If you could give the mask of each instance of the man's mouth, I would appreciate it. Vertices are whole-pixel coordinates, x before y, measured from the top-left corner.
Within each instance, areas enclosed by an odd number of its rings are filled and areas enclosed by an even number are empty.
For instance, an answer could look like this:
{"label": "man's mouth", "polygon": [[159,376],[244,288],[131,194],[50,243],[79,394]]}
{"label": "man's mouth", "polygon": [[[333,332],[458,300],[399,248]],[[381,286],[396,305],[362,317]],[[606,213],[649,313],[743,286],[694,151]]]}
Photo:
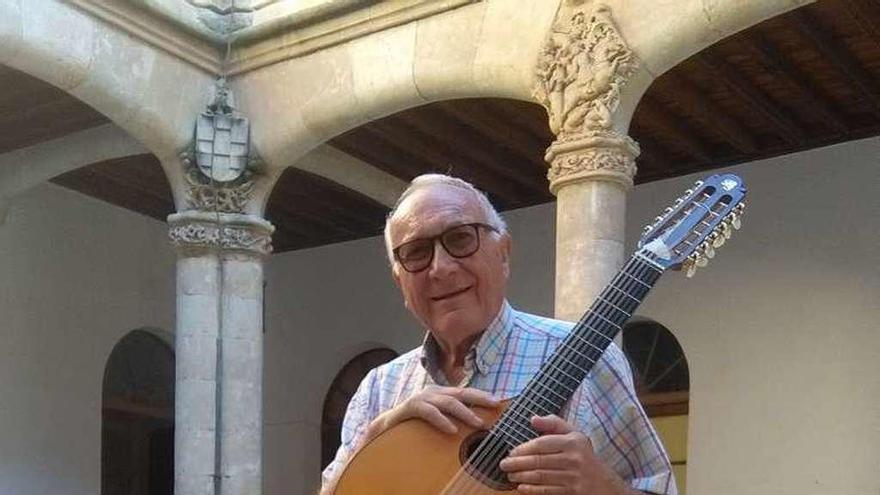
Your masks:
{"label": "man's mouth", "polygon": [[439,301],[452,298],[468,291],[471,287],[469,286],[464,288],[448,292],[438,296],[431,297],[432,301]]}

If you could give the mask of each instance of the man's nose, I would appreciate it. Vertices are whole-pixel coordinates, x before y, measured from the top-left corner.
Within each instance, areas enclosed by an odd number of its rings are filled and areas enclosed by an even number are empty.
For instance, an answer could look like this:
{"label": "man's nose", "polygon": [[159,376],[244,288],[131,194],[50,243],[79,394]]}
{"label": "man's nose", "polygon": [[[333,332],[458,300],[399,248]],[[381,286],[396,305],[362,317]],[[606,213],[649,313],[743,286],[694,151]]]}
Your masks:
{"label": "man's nose", "polygon": [[438,238],[434,243],[434,254],[429,268],[431,276],[441,276],[456,268],[458,264],[457,260],[448,253]]}

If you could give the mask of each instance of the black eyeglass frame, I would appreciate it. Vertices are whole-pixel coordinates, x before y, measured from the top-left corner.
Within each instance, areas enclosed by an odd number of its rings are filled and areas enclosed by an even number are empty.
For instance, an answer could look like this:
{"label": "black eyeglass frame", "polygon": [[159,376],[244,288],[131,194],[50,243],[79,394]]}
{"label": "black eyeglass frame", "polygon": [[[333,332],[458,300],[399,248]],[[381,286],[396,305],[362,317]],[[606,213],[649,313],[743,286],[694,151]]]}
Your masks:
{"label": "black eyeglass frame", "polygon": [[[407,273],[417,273],[423,271],[429,267],[433,261],[435,254],[435,245],[438,240],[443,249],[453,258],[460,259],[470,257],[481,249],[480,227],[494,233],[500,233],[499,229],[485,223],[479,222],[468,223],[451,226],[435,236],[414,239],[401,244],[392,250],[394,258]],[[444,236],[453,231],[463,227],[470,227],[474,229],[476,239],[475,248],[466,254],[458,255],[452,253],[443,240]],[[428,241],[431,245],[430,254],[425,262],[424,266],[417,269],[411,269],[407,267],[407,263],[401,259],[399,252],[404,247],[411,244]]]}

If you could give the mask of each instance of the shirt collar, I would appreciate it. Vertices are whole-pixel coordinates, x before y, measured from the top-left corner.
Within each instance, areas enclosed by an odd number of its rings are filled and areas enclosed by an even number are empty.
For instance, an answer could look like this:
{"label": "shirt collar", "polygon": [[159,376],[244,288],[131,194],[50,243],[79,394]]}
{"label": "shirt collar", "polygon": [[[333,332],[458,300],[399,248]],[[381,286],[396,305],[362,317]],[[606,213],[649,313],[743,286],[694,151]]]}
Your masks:
{"label": "shirt collar", "polygon": [[[505,299],[499,312],[479,338],[476,344],[471,350],[466,359],[466,367],[474,366],[478,372],[484,375],[488,374],[491,368],[497,361],[502,351],[513,324],[513,309]],[[427,331],[422,347],[421,363],[437,384],[446,381],[437,379],[443,376],[439,371],[439,346],[431,333]]]}

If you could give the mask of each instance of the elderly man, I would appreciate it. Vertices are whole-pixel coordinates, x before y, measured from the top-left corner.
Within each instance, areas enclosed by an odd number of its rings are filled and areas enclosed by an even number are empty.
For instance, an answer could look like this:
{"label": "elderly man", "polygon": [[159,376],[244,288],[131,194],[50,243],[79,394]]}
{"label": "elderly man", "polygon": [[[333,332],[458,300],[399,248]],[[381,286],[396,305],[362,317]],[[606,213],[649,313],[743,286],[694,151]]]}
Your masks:
{"label": "elderly man", "polygon": [[[478,427],[481,421],[468,406],[496,406],[498,401],[517,396],[573,325],[516,311],[505,301],[511,243],[505,223],[483,194],[463,180],[431,173],[414,179],[386,220],[385,239],[394,278],[403,295],[405,305],[427,331],[423,345],[368,373],[350,403],[343,426],[341,446],[334,461],[324,471],[324,493],[329,493],[349,457],[369,440],[402,421],[416,417],[450,434],[458,429],[453,419]],[[562,494],[619,495],[643,492],[661,494],[677,493],[668,458],[636,399],[628,364],[620,350],[612,344],[572,397],[562,416],[532,417],[532,426],[541,436],[516,447],[500,465],[521,494]]]}

